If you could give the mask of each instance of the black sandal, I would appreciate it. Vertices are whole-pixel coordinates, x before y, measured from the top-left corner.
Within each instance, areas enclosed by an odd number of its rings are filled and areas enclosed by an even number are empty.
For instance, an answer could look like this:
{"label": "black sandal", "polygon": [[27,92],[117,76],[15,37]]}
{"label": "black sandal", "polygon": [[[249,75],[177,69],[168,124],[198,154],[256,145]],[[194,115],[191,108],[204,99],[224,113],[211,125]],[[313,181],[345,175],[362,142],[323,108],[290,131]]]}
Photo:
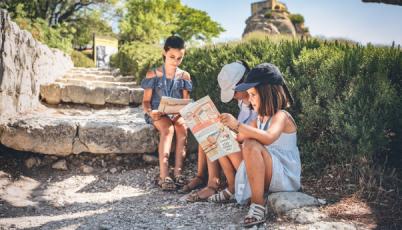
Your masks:
{"label": "black sandal", "polygon": [[163,178],[165,179],[160,178],[158,183],[159,187],[163,190],[161,191],[176,191],[177,189],[176,185],[172,178],[168,177]]}

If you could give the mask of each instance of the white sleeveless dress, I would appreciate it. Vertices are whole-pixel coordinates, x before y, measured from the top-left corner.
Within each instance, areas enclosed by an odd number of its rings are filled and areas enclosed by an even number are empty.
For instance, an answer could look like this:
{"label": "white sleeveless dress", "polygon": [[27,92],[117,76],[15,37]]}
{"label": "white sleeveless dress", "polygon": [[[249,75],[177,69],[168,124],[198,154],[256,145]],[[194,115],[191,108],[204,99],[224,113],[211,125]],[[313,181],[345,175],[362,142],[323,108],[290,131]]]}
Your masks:
{"label": "white sleeveless dress", "polygon": [[[299,150],[297,146],[297,139],[296,132],[292,133],[282,133],[276,141],[269,145],[264,146],[270,154],[272,159],[272,175],[271,182],[269,186],[269,192],[290,191],[296,191],[300,189],[301,162]],[[243,204],[251,195],[251,191],[247,176],[246,167],[245,169],[244,160],[240,165],[236,173],[235,188],[235,196],[238,203]],[[266,130],[269,128],[271,122],[271,118],[265,123],[260,123],[257,118],[257,126],[259,129]],[[294,120],[288,112],[284,111],[292,120]]]}

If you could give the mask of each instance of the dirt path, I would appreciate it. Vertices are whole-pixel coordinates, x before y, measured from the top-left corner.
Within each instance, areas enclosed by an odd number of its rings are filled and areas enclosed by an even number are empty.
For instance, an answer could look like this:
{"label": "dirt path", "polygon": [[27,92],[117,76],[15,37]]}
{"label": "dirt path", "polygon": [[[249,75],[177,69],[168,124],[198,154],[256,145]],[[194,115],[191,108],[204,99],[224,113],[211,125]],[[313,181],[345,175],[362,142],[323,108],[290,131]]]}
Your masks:
{"label": "dirt path", "polygon": [[[209,203],[199,203],[189,204],[185,202],[182,194],[161,192],[154,184],[152,180],[158,172],[158,166],[145,163],[139,156],[119,155],[98,156],[86,155],[72,156],[65,158],[68,170],[54,170],[51,165],[60,160],[54,157],[18,152],[2,147],[0,157],[0,229],[20,229],[24,228],[43,229],[240,229],[239,223],[249,208],[233,204],[222,205]],[[295,224],[275,215],[271,211],[268,221],[258,228],[265,229],[320,229],[305,225]],[[358,229],[367,229],[371,226],[349,220],[347,221]],[[41,161],[28,170],[26,163],[29,157]],[[188,160],[186,173],[193,176],[195,165]],[[89,173],[83,173],[82,165],[88,166],[94,170]],[[343,222],[340,218],[334,221]],[[343,229],[337,227],[333,229]]]}

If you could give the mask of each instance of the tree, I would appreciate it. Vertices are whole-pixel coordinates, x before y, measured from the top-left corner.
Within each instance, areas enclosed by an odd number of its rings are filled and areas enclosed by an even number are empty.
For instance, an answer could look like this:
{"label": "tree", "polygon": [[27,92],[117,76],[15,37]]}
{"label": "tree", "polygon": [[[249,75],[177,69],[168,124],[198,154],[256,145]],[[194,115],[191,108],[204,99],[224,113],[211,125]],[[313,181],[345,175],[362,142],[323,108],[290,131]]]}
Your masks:
{"label": "tree", "polygon": [[97,10],[98,11],[93,11],[88,14],[84,13],[81,14],[72,22],[69,24],[76,30],[75,35],[73,41],[73,45],[76,47],[82,47],[92,43],[93,35],[94,33],[111,36],[115,36],[110,25],[109,25],[107,21],[102,18],[102,12]]}
{"label": "tree", "polygon": [[53,26],[60,23],[72,21],[79,11],[83,9],[91,6],[100,5],[106,5],[115,4],[117,0],[56,0],[33,0],[29,1],[23,0],[1,0],[0,4],[0,8],[6,9],[9,13],[15,13],[18,7],[22,7],[25,12],[27,17],[32,20],[39,18],[43,19],[47,21],[49,26]]}
{"label": "tree", "polygon": [[213,21],[205,12],[182,5],[180,0],[128,0],[126,4],[126,11],[120,22],[120,28],[121,38],[124,42],[135,41],[139,41],[152,44],[157,42],[173,33],[175,33],[186,39],[204,40],[208,40],[224,31],[222,27],[218,23]]}
{"label": "tree", "polygon": [[225,31],[217,22],[213,21],[207,13],[203,11],[197,10],[186,6],[185,5],[179,13],[179,17],[178,24],[177,33],[186,40],[194,39],[197,40],[210,40],[211,38],[219,36],[220,33]]}
{"label": "tree", "polygon": [[180,11],[181,5],[180,0],[155,0],[151,1],[147,0],[128,0],[126,4],[127,13],[123,17],[119,25],[122,41],[139,41],[147,43],[153,43],[157,42],[162,38],[172,33],[177,27],[176,23],[177,19],[176,12]]}

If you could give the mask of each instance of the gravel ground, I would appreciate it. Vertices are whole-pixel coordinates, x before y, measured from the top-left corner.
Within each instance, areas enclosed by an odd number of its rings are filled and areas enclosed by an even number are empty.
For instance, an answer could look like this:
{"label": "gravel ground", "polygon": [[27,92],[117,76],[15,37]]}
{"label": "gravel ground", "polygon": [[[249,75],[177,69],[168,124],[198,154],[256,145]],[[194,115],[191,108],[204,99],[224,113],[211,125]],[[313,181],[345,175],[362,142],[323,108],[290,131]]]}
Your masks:
{"label": "gravel ground", "polygon": [[[188,204],[184,200],[186,195],[169,192],[163,192],[153,183],[159,169],[157,165],[145,163],[139,156],[118,155],[106,156],[83,155],[60,158],[23,153],[16,158],[11,154],[0,155],[0,228],[7,229],[13,228],[68,229],[158,229],[237,229],[248,208],[232,204],[219,205],[205,202]],[[67,170],[52,169],[52,165],[61,159],[66,159]],[[29,169],[26,165],[29,158],[36,159],[38,163]],[[93,169],[91,173],[82,173],[82,164]],[[196,168],[194,164],[187,161],[187,168]],[[185,170],[188,175],[194,174],[193,170]]]}
{"label": "gravel ground", "polygon": [[[171,192],[162,192],[155,184],[154,179],[158,174],[159,169],[156,163],[146,163],[140,155],[97,155],[83,154],[66,157],[58,157],[19,152],[0,146],[0,229],[149,229],[241,229],[240,223],[249,208],[235,204],[191,203],[185,203],[185,195]],[[267,222],[252,229],[312,229],[305,225],[299,225],[275,216],[271,210]],[[189,178],[195,174],[196,165],[191,162],[196,162],[195,154],[191,154],[186,161],[186,168],[185,173]],[[54,169],[55,162],[60,169]]]}

